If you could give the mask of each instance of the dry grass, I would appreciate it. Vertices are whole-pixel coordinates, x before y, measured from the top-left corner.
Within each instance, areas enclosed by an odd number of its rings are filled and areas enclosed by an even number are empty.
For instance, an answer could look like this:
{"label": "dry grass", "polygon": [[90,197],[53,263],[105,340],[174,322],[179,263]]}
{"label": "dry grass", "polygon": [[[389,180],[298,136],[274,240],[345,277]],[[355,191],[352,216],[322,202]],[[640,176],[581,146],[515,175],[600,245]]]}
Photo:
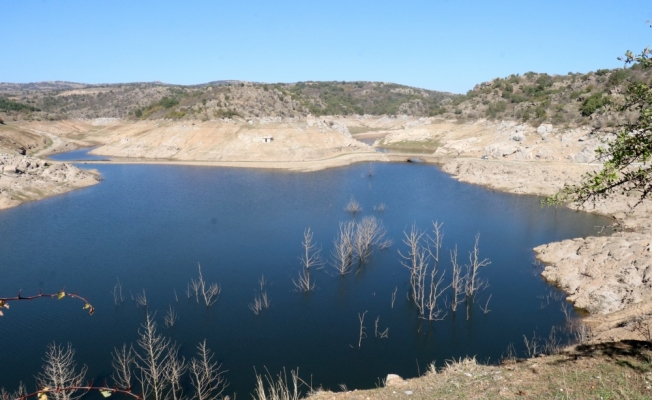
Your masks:
{"label": "dry grass", "polygon": [[308,398],[315,400],[332,399],[496,399],[513,398],[538,399],[652,399],[652,346],[646,342],[631,341],[579,347],[560,354],[508,362],[499,366],[480,365],[473,359],[450,360],[443,368],[436,370],[432,368],[422,377],[371,390],[353,391],[339,393],[318,392]]}

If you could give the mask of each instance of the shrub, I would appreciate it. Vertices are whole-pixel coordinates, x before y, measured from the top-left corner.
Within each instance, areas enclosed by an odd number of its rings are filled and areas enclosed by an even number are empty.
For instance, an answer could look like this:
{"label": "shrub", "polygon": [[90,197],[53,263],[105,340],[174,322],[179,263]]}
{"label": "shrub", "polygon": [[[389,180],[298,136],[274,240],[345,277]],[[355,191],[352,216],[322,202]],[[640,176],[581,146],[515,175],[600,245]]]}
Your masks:
{"label": "shrub", "polygon": [[503,101],[498,101],[490,104],[485,112],[485,115],[489,118],[494,118],[500,113],[505,111],[507,106],[507,103]]}
{"label": "shrub", "polygon": [[520,78],[517,74],[513,74],[509,76],[508,82],[513,84],[517,84],[520,82]]}
{"label": "shrub", "polygon": [[135,116],[138,118],[142,117],[143,113],[141,109],[136,109],[134,112]]}
{"label": "shrub", "polygon": [[241,116],[234,110],[229,110],[231,109],[224,110],[220,109],[214,112],[214,116],[220,118],[231,118],[235,116]]}
{"label": "shrub", "polygon": [[624,82],[628,76],[628,74],[627,70],[621,69],[612,73],[609,77],[608,81],[608,85],[613,86],[617,86]]}
{"label": "shrub", "polygon": [[178,111],[172,110],[165,114],[164,118],[167,119],[179,119],[186,115],[187,114],[183,111]]}
{"label": "shrub", "polygon": [[176,98],[172,98],[165,96],[167,97],[163,97],[157,104],[165,108],[170,108],[177,105],[179,102]]}
{"label": "shrub", "polygon": [[609,104],[609,98],[601,93],[596,93],[585,99],[580,107],[581,114],[584,116],[589,116],[593,114],[597,110],[605,105]]}
{"label": "shrub", "polygon": [[35,107],[28,105],[16,102],[11,100],[0,98],[0,110],[7,111],[42,111]]}

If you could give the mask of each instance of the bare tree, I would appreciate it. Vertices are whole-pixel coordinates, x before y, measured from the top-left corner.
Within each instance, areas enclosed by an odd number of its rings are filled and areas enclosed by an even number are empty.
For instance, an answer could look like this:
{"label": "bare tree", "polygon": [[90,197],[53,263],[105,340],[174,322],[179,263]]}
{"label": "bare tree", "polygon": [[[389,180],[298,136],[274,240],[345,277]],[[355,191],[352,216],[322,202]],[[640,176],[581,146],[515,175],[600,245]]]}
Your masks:
{"label": "bare tree", "polygon": [[174,325],[178,319],[178,316],[176,312],[172,306],[170,304],[168,311],[165,316],[164,318],[164,322],[165,326],[169,328],[174,326]]}
{"label": "bare tree", "polygon": [[380,319],[379,315],[375,321],[375,337],[384,338],[388,338],[388,329],[390,328],[387,328],[383,331],[379,331],[379,317]]}
{"label": "bare tree", "polygon": [[3,388],[5,387],[0,388],[0,399],[6,400],[13,399],[22,399],[27,397],[28,393],[25,386],[23,382],[20,382],[17,390],[13,392],[8,392]]}
{"label": "bare tree", "polygon": [[421,263],[420,259],[422,252],[425,256],[425,252],[422,251],[420,242],[425,233],[426,232],[420,232],[416,226],[416,223],[413,223],[409,233],[404,231],[405,238],[403,241],[409,248],[408,252],[404,256],[399,249],[399,255],[404,259],[400,263],[410,271],[410,280],[413,296],[414,297],[415,288],[417,284],[417,276],[419,269],[418,267]]}
{"label": "bare tree", "polygon": [[256,296],[254,300],[254,302],[249,304],[249,308],[253,311],[255,315],[258,315],[263,309],[267,309],[269,308],[271,303],[268,298],[267,292],[266,291],[261,294]]}
{"label": "bare tree", "polygon": [[395,287],[395,289],[392,294],[391,299],[391,308],[393,309],[396,298],[397,291],[398,287]]}
{"label": "bare tree", "polygon": [[479,232],[476,236],[473,250],[469,254],[469,262],[466,283],[466,293],[468,296],[472,296],[479,290],[486,286],[486,282],[481,282],[477,277],[479,269],[490,264],[490,261],[486,258],[481,260],[479,253],[479,240],[480,236]]}
{"label": "bare tree", "polygon": [[124,300],[122,293],[122,285],[119,280],[120,279],[117,279],[117,283],[114,287],[113,292],[114,304],[117,305],[121,304],[125,301]]}
{"label": "bare tree", "polygon": [[144,398],[149,398],[150,396],[155,400],[163,400],[170,385],[167,376],[168,360],[170,353],[171,345],[170,340],[165,338],[156,332],[156,323],[148,312],[146,316],[146,321],[142,326],[142,330],[139,330],[139,338],[137,342],[143,353],[136,353],[136,361],[138,368],[137,380],[139,381]]}
{"label": "bare tree", "polygon": [[215,303],[218,299],[221,292],[221,289],[219,285],[215,283],[207,284],[203,277],[200,264],[198,264],[198,280],[192,279],[188,287],[187,294],[190,298],[191,288],[195,296],[197,302],[199,302],[200,295],[204,302],[208,308]]}
{"label": "bare tree", "polygon": [[87,372],[87,368],[84,364],[78,371],[74,358],[75,352],[70,343],[65,347],[52,342],[47,349],[42,372],[37,377],[38,382],[40,387],[49,387],[52,396],[54,400],[73,400],[81,398],[85,393],[75,395],[75,391],[60,391],[56,389],[67,388],[81,384]]}
{"label": "bare tree", "polygon": [[170,345],[167,356],[167,361],[163,370],[165,378],[169,384],[169,391],[165,399],[175,400],[179,400],[183,399],[183,392],[181,384],[181,380],[188,367],[183,357],[179,357],[178,352],[179,348],[175,345]]}
{"label": "bare tree", "polygon": [[309,292],[315,289],[315,281],[311,277],[309,269],[301,269],[299,273],[297,280],[292,280],[296,290],[299,292]]}
{"label": "bare tree", "polygon": [[352,197],[346,207],[345,206],[345,211],[352,213],[354,216],[358,213],[362,212],[362,208],[360,204]]}
{"label": "bare tree", "polygon": [[[410,270],[411,297],[419,312],[419,316],[431,320],[440,320],[444,318],[445,314],[438,304],[438,300],[450,285],[444,286],[443,273],[439,273],[439,262],[443,236],[441,223],[433,222],[434,237],[431,237],[418,230],[414,223],[409,233],[404,231],[405,237],[404,242],[409,248],[408,254],[399,253],[402,258],[401,264]],[[429,275],[429,281],[426,280]]]}
{"label": "bare tree", "polygon": [[304,292],[308,292],[314,290],[315,285],[314,280],[311,279],[311,269],[318,267],[323,266],[323,262],[320,255],[321,249],[317,247],[317,245],[313,243],[313,234],[310,228],[307,228],[304,232],[304,238],[302,245],[304,252],[300,257],[301,263],[303,268],[299,271],[299,275],[297,280],[292,280],[293,283],[297,291]]}
{"label": "bare tree", "polygon": [[198,345],[198,358],[193,358],[189,365],[190,378],[192,385],[195,389],[195,395],[194,399],[199,400],[214,400],[219,398],[226,388],[229,385],[223,375],[225,371],[220,371],[221,365],[217,362],[213,361],[213,356],[207,346],[205,340]]}
{"label": "bare tree", "polygon": [[340,275],[344,275],[350,272],[354,261],[354,249],[353,244],[355,228],[355,221],[349,221],[347,222],[340,222],[339,227],[339,231],[333,242],[333,247],[331,255],[331,265]]}
{"label": "bare tree", "polygon": [[135,298],[135,299],[137,306],[146,308],[148,305],[145,289],[143,289],[142,294],[138,293]]}
{"label": "bare tree", "polygon": [[452,295],[451,308],[454,313],[458,305],[458,304],[464,300],[466,283],[465,282],[465,278],[462,274],[462,269],[457,260],[457,245],[455,248],[449,252],[450,254],[452,266],[452,279],[451,283]]}
{"label": "bare tree", "polygon": [[359,336],[359,342],[358,346],[360,349],[362,340],[367,337],[366,332],[366,328],[364,325],[364,319],[367,312],[366,310],[363,314],[358,313],[359,323],[360,321]]}
{"label": "bare tree", "polygon": [[[440,275],[439,270],[440,251],[442,246],[443,234],[441,228],[443,224],[435,221],[433,224],[434,237],[428,237],[428,250],[434,262],[430,274],[429,290],[425,306],[428,311],[428,320],[440,320],[444,318],[446,314],[438,307],[438,299],[446,290],[451,285],[443,286],[443,278],[445,271]],[[425,291],[425,284],[420,287]]]}
{"label": "bare tree", "polygon": [[540,342],[540,338],[538,337],[537,336],[535,331],[532,338],[528,340],[527,336],[523,335],[525,347],[526,347],[526,354],[528,358],[531,358],[535,356],[539,353]]}
{"label": "bare tree", "polygon": [[286,371],[280,372],[275,380],[268,371],[263,380],[263,376],[256,373],[256,378],[257,384],[253,396],[254,400],[299,400],[300,396],[299,389],[299,384],[298,369],[296,371],[291,369],[291,385],[289,384]]}
{"label": "bare tree", "polygon": [[112,377],[117,387],[123,389],[127,389],[132,386],[133,370],[132,368],[135,366],[135,359],[134,352],[132,347],[127,348],[125,343],[121,349],[115,348],[112,355],[112,366],[114,370]]}
{"label": "bare tree", "polygon": [[371,255],[373,248],[379,244],[383,240],[386,233],[382,223],[375,216],[366,216],[356,225],[354,241],[354,248],[355,254],[361,263],[365,263]]}
{"label": "bare tree", "polygon": [[302,245],[304,252],[300,258],[302,264],[305,269],[310,269],[314,267],[319,267],[323,266],[323,262],[320,254],[321,250],[313,241],[313,234],[309,226],[304,232],[304,239]]}
{"label": "bare tree", "polygon": [[480,307],[484,314],[488,314],[491,310],[488,309],[488,305],[490,300],[492,296],[492,294],[490,294],[484,307],[480,306]]}
{"label": "bare tree", "polygon": [[[113,376],[115,386],[113,390],[131,391],[133,376],[139,385],[142,395],[132,395],[138,399],[159,400],[213,400],[220,397],[227,385],[220,369],[220,364],[214,361],[210,351],[206,346],[206,340],[198,345],[198,358],[193,358],[188,364],[184,358],[179,356],[179,347],[163,336],[157,333],[156,324],[152,315],[148,313],[145,322],[139,331],[138,352],[125,345],[120,349],[114,349],[112,364],[115,370]],[[193,396],[184,396],[182,383],[188,371],[190,382],[195,389]]]}

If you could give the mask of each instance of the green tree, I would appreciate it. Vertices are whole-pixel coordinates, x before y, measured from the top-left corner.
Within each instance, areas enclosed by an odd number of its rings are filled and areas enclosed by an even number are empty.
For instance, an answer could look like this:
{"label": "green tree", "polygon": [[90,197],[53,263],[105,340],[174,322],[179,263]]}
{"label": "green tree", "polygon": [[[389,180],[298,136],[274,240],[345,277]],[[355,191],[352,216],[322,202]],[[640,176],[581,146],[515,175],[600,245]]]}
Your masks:
{"label": "green tree", "polygon": [[[616,109],[621,112],[634,111],[639,116],[632,122],[628,122],[621,125],[615,138],[607,143],[607,147],[601,147],[596,151],[598,159],[603,160],[604,164],[600,171],[585,174],[580,184],[576,185],[565,185],[562,191],[546,199],[549,205],[553,205],[568,201],[584,204],[590,201],[607,198],[617,193],[626,194],[635,194],[639,198],[634,207],[651,197],[652,189],[652,135],[652,86],[643,82],[633,82],[627,87],[625,102]],[[624,58],[618,58],[624,61],[625,65],[633,64],[643,69],[652,68],[652,50],[645,48],[640,55],[634,55],[630,50],[626,53]]]}

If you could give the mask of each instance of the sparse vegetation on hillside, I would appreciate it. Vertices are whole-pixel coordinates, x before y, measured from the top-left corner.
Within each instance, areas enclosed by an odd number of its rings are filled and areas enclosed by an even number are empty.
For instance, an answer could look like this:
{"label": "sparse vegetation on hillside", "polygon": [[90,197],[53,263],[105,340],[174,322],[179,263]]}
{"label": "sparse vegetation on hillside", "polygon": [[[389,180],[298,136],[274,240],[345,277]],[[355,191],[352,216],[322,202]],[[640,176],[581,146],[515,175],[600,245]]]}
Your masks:
{"label": "sparse vegetation on hillside", "polygon": [[308,115],[353,115],[358,114],[432,116],[441,112],[445,103],[452,100],[456,95],[393,84],[373,82],[303,82],[291,84],[258,84],[245,82],[224,81],[194,86],[167,85],[159,83],[141,83],[108,85],[54,84],[0,84],[0,91],[13,103],[27,104],[26,108],[3,109],[11,119],[52,119],[105,117],[139,119],[200,119],[205,120],[218,118],[301,117]]}
{"label": "sparse vegetation on hillside", "polygon": [[0,99],[0,111],[41,111],[37,107],[1,98]]}
{"label": "sparse vegetation on hillside", "polygon": [[445,106],[444,116],[464,120],[473,120],[481,118],[515,120],[535,125],[547,122],[564,126],[591,124],[596,127],[615,126],[624,121],[630,120],[636,115],[632,113],[621,114],[612,112],[607,106],[613,104],[617,105],[623,102],[625,89],[629,84],[649,82],[652,77],[652,71],[646,70],[636,64],[629,68],[611,70],[603,69],[585,74],[571,73],[564,75],[550,75],[543,73],[529,72],[521,76],[517,74],[504,78],[499,78],[477,85],[465,95],[455,98],[453,102]]}
{"label": "sparse vegetation on hillside", "polygon": [[609,111],[624,101],[625,88],[632,83],[649,83],[652,77],[652,72],[636,64],[628,68],[562,75],[530,72],[520,75],[516,74],[479,84],[463,96],[382,82],[309,82],[264,84],[233,81],[219,81],[193,86],[168,85],[161,83],[141,83],[102,85],[87,85],[64,82],[47,82],[32,84],[0,84],[0,94],[8,106],[0,105],[0,112],[5,120],[18,119],[50,119],[111,117],[137,120],[148,119],[196,119],[204,120],[222,118],[303,117],[307,115],[406,115],[422,117],[435,116],[462,121],[470,121],[483,118],[499,120],[515,120],[536,126],[545,122],[563,126],[573,126],[591,124],[597,127],[612,127],[635,118],[635,113],[616,113]]}

